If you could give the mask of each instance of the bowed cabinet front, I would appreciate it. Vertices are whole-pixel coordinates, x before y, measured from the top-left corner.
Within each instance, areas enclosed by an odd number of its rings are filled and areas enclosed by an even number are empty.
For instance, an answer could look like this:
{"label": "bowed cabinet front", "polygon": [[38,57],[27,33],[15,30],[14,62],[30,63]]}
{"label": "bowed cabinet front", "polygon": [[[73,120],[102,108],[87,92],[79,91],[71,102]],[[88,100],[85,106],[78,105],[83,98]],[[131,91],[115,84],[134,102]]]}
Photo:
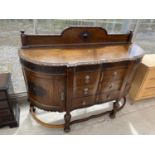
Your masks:
{"label": "bowed cabinet front", "polygon": [[[87,120],[91,118],[103,115],[101,114],[78,120],[71,121],[71,111],[81,108],[89,107],[96,104],[105,103],[109,101],[113,101],[113,107],[111,111],[109,111],[111,119],[115,117],[116,112],[123,108],[126,101],[125,97],[128,93],[133,77],[137,67],[140,62],[143,55],[143,50],[138,46],[134,44],[131,44],[132,33],[124,35],[108,35],[105,29],[93,27],[76,27],[67,29],[59,36],[54,35],[49,36],[33,35],[27,35],[22,32],[21,36],[22,40],[22,48],[19,52],[20,59],[22,66],[28,92],[28,99],[34,115],[35,111],[35,107],[48,111],[66,112],[64,119],[65,123],[60,125],[56,125],[56,127],[64,127],[65,132],[70,131],[70,125],[78,122]],[[119,103],[123,99],[122,105]],[[44,125],[48,126],[45,122]]]}

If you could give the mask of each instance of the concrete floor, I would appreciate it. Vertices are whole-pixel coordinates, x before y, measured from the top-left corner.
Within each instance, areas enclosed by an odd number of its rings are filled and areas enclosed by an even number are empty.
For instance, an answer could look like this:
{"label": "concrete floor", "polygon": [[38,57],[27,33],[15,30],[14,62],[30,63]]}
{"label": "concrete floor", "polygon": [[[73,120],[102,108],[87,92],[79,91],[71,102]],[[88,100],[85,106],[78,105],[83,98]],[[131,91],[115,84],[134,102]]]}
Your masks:
{"label": "concrete floor", "polygon": [[[108,115],[103,116],[95,119],[92,119],[86,122],[78,123],[80,124],[75,124],[71,126],[71,132],[66,135],[128,135],[155,134],[155,98],[154,98],[152,99],[151,99],[140,101],[136,103],[132,104],[132,101],[128,99],[126,105],[123,110],[117,113],[117,117],[114,119],[110,119]],[[21,106],[20,123],[20,127],[16,128],[12,128],[12,129],[8,127],[7,126],[0,129],[0,134],[3,135],[61,135],[67,134],[62,131],[64,130],[62,129],[51,129],[40,126],[37,122],[35,122],[29,113],[29,108],[28,104],[22,104]],[[90,115],[92,113],[97,113],[100,111],[106,110],[111,108],[112,107],[107,105],[109,104],[104,104],[102,105],[94,106],[90,108],[78,110],[72,112],[73,116],[73,119],[81,117]],[[48,113],[40,110],[36,113],[38,113],[40,118],[41,118],[47,122],[62,122],[63,120],[63,115],[65,114],[53,113]]]}

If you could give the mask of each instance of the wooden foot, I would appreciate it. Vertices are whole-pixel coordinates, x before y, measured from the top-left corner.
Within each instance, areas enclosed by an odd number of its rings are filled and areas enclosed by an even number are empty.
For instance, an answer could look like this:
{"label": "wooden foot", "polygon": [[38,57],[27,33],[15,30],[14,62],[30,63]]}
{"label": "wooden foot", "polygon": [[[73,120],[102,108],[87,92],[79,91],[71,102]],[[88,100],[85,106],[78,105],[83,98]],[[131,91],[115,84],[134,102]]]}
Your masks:
{"label": "wooden foot", "polygon": [[109,115],[111,119],[114,119],[116,116],[116,112],[112,111]]}
{"label": "wooden foot", "polygon": [[71,116],[69,112],[65,114],[64,119],[65,120],[64,129],[65,132],[69,132],[70,130],[70,124]]}
{"label": "wooden foot", "polygon": [[36,108],[32,105],[30,103],[30,109],[29,109],[31,113],[31,109],[35,114]]}
{"label": "wooden foot", "polygon": [[19,127],[19,124],[16,122],[13,123],[9,125],[10,128]]}
{"label": "wooden foot", "polygon": [[34,113],[36,110],[36,108],[34,107],[32,109]]}
{"label": "wooden foot", "polygon": [[71,129],[69,128],[71,127],[64,127],[64,132],[68,133],[68,131],[69,133]]}

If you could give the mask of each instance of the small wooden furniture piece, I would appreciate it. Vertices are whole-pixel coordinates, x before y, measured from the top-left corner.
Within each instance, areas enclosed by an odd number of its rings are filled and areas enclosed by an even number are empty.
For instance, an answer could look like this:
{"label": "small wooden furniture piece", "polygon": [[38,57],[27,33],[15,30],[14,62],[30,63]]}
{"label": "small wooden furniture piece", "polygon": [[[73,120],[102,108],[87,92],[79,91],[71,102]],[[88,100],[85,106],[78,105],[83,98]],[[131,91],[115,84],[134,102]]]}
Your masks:
{"label": "small wooden furniture piece", "polygon": [[149,98],[155,97],[155,54],[147,54],[143,57],[142,61],[139,66],[136,73],[129,93],[131,97],[134,101],[136,101]]}
{"label": "small wooden furniture piece", "polygon": [[[128,93],[136,68],[140,61],[143,55],[143,50],[138,46],[131,43],[132,35],[132,31],[128,34],[110,35],[103,28],[97,27],[71,27],[64,30],[61,35],[28,35],[21,32],[22,47],[19,53],[19,55],[28,91],[28,99],[30,103],[32,116],[40,123],[48,127],[63,127],[67,133],[70,129],[70,125],[76,123],[87,120],[91,118],[102,116],[104,113],[77,120],[71,121],[71,111],[81,108],[89,107],[96,104],[105,103],[109,101],[113,101],[113,110],[105,112],[110,114],[111,118],[115,117],[116,112],[123,108],[125,101],[125,97]],[[47,111],[53,111],[66,112],[64,117],[65,123],[58,125],[50,125],[39,120],[36,116],[34,106]]]}
{"label": "small wooden furniture piece", "polygon": [[11,127],[18,127],[19,125],[19,109],[16,99],[14,99],[12,100],[10,95],[14,93],[13,88],[11,81],[11,77],[10,73],[2,73],[4,74],[0,74],[0,127],[7,125],[9,125]]}

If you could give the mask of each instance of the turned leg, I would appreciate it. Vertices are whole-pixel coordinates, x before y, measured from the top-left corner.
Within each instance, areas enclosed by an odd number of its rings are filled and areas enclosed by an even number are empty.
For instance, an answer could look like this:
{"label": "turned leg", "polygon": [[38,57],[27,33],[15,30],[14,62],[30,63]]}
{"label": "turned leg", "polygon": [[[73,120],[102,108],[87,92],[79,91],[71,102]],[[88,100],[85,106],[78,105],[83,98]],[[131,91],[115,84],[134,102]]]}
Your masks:
{"label": "turned leg", "polygon": [[64,130],[65,132],[69,132],[70,130],[70,124],[71,116],[70,112],[67,112],[64,116],[65,123],[64,126]]}
{"label": "turned leg", "polygon": [[36,109],[30,102],[30,111],[32,109],[34,113],[36,110]]}
{"label": "turned leg", "polygon": [[118,106],[119,100],[116,100],[113,104],[113,109],[110,114],[110,116],[109,114],[110,118],[114,119],[116,116],[116,114]]}

